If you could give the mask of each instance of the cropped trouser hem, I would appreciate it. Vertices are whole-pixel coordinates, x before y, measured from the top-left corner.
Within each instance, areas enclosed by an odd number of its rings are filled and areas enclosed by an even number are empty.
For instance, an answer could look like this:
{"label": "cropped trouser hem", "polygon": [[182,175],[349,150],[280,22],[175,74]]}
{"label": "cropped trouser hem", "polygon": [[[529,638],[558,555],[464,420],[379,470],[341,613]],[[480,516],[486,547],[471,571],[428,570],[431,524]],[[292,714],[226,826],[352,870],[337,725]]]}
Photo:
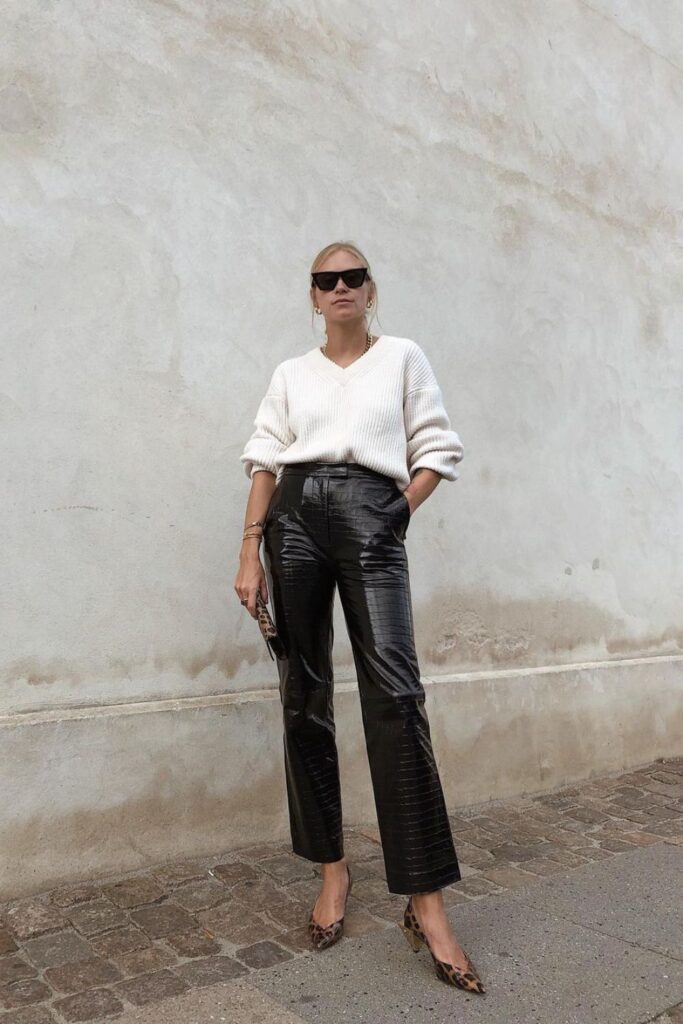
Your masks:
{"label": "cropped trouser hem", "polygon": [[[387,886],[390,893],[402,895],[410,895],[433,892],[460,881],[462,877],[459,865],[451,862],[443,869],[427,875],[412,875],[387,873]],[[302,847],[292,843],[292,853],[312,862],[321,864],[337,862],[345,856],[343,851],[332,856],[312,851],[309,847]]]}

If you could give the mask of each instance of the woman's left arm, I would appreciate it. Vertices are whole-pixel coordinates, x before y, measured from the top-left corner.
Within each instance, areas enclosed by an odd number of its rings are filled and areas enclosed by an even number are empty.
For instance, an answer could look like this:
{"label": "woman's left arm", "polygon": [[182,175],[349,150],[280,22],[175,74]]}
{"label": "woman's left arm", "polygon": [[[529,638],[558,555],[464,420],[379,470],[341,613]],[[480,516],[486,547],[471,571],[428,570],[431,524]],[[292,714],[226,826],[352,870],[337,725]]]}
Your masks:
{"label": "woman's left arm", "polygon": [[457,464],[463,459],[464,449],[460,436],[452,427],[444,405],[441,391],[429,361],[418,345],[413,344],[406,363],[406,385],[404,395],[404,419],[406,428],[408,464],[411,482],[404,491],[412,513],[434,490],[442,478],[453,481],[460,476]]}

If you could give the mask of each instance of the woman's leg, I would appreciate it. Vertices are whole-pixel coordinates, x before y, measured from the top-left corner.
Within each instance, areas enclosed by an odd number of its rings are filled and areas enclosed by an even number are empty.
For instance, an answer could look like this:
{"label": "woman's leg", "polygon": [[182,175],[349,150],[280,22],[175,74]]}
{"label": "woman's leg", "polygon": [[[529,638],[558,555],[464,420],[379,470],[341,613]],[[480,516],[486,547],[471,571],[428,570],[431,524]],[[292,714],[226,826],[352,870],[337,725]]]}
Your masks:
{"label": "woman's leg", "polygon": [[336,489],[334,551],[336,557],[338,586],[356,666],[365,734],[389,891],[412,895],[414,911],[436,957],[467,971],[469,962],[450,925],[441,889],[461,878],[440,779],[434,756],[415,646],[409,575],[404,542],[410,513],[404,498],[396,499],[394,484],[351,475],[343,492]]}
{"label": "woman's leg", "polygon": [[395,484],[387,479],[352,474],[335,489],[336,503],[334,550],[339,591],[356,666],[365,736],[389,891],[407,894],[431,892],[458,880],[461,876],[433,749],[414,640],[408,565],[404,542],[407,502],[396,494]]}
{"label": "woman's leg", "polygon": [[343,857],[342,811],[333,708],[333,671],[332,667],[334,572],[316,537],[316,519],[309,506],[305,520],[301,514],[301,498],[305,476],[284,477],[277,490],[274,505],[269,509],[264,534],[265,567],[268,571],[274,621],[289,656],[277,662],[283,711],[285,776],[293,852],[318,863],[341,861]]}

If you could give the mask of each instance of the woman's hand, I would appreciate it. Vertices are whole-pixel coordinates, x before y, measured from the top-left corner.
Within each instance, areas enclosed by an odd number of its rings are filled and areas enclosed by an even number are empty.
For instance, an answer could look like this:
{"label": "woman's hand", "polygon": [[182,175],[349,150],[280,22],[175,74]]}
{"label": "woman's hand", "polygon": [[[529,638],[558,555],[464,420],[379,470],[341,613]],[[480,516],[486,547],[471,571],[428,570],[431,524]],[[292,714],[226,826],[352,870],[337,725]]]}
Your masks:
{"label": "woman's hand", "polygon": [[417,470],[413,476],[409,485],[404,489],[403,493],[409,505],[411,517],[418,508],[434,490],[442,478],[441,474],[427,468],[422,468]]}
{"label": "woman's hand", "polygon": [[253,618],[257,618],[256,597],[259,589],[264,602],[268,602],[268,589],[264,568],[259,557],[259,549],[263,539],[263,526],[254,525],[265,521],[276,485],[276,475],[268,470],[259,470],[252,476],[252,484],[245,514],[245,530],[239,557],[239,570],[234,584],[234,588],[241,602],[247,609]]}
{"label": "woman's hand", "polygon": [[268,602],[268,587],[264,568],[257,554],[241,560],[239,570],[234,584],[234,588],[241,602],[247,609],[252,618],[257,618],[256,601],[256,596],[259,591],[264,602]]}

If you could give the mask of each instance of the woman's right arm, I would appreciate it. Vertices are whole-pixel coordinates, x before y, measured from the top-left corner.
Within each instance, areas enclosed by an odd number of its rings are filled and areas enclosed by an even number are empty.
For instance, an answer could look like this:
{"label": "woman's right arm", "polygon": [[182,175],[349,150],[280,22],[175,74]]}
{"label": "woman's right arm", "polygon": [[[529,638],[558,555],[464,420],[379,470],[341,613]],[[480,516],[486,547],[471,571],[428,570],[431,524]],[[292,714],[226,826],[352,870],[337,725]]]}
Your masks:
{"label": "woman's right arm", "polygon": [[[294,436],[289,426],[285,379],[281,363],[273,371],[267,391],[258,408],[254,422],[254,429],[240,457],[246,473],[251,479],[251,487],[245,514],[245,526],[255,521],[264,521],[276,485],[277,461],[278,455],[294,441]],[[251,526],[246,533],[257,535],[243,538],[239,556],[240,566],[234,586],[241,600],[246,599],[248,612],[256,618],[256,594],[260,590],[264,601],[268,600],[267,584],[264,570],[259,557],[262,528]]]}
{"label": "woman's right arm", "polygon": [[241,601],[246,600],[246,607],[252,617],[256,618],[256,595],[259,590],[264,601],[268,602],[268,591],[265,572],[259,556],[259,552],[262,539],[262,527],[251,526],[246,530],[247,525],[256,521],[264,521],[276,484],[276,475],[266,470],[256,470],[252,477],[252,484],[246,508],[244,524],[245,532],[252,536],[244,536],[239,554],[239,567],[234,587]]}

